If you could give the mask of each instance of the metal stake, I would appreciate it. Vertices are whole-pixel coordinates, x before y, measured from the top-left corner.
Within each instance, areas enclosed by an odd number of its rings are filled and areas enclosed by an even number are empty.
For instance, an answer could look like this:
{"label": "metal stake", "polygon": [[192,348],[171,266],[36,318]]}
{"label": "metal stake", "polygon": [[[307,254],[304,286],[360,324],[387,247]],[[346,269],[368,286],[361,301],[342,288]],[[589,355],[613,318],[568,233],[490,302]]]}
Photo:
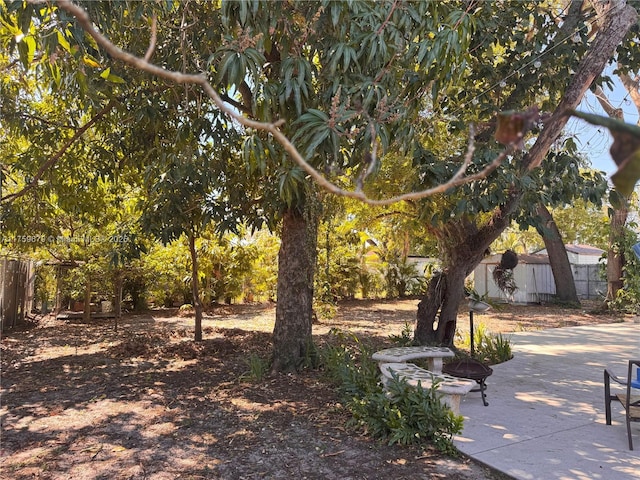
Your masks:
{"label": "metal stake", "polygon": [[471,357],[475,357],[474,340],[474,331],[473,314],[473,310],[469,310],[470,324],[470,341]]}

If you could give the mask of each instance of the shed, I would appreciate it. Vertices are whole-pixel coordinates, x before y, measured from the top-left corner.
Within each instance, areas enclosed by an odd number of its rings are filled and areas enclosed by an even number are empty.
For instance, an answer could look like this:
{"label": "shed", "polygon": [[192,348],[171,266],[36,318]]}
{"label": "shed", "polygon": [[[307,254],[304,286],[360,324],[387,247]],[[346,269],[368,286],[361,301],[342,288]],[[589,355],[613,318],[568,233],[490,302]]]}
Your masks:
{"label": "shed", "polygon": [[[604,252],[604,250],[589,245],[573,244],[567,244],[565,247],[569,260],[572,265],[597,265]],[[535,252],[537,254],[548,255],[546,248]]]}
{"label": "shed", "polygon": [[551,301],[556,292],[554,280],[548,256],[539,254],[524,254],[518,255],[518,264],[513,271],[514,279],[518,288],[511,299],[498,288],[493,278],[493,270],[500,264],[501,254],[485,257],[474,271],[474,289],[481,295],[494,300],[525,304]]}
{"label": "shed", "polygon": [[[546,248],[532,254],[522,254],[518,256],[519,262],[514,271],[514,279],[518,288],[511,299],[497,287],[492,277],[493,269],[500,263],[501,255],[493,255],[485,258],[474,271],[474,289],[481,295],[486,295],[488,299],[508,301],[516,303],[537,303],[551,301],[556,293],[555,282],[549,261]],[[571,267],[577,294],[579,299],[591,299],[600,297],[607,289],[607,284],[601,275],[602,266],[600,259],[604,251],[598,248],[586,245],[565,245]]]}
{"label": "shed", "polygon": [[[603,271],[605,262],[601,261],[604,250],[589,245],[577,244],[569,244],[565,246],[571,267],[578,297],[581,299],[593,299],[601,297],[607,292],[607,283],[604,278]],[[538,253],[547,255],[547,250],[542,248]]]}

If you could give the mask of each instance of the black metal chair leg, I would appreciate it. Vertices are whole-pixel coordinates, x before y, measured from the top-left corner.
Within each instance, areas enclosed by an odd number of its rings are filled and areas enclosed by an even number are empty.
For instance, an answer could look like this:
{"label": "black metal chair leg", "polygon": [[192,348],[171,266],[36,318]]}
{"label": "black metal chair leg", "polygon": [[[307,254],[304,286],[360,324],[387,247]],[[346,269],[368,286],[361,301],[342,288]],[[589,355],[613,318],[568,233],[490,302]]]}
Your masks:
{"label": "black metal chair leg", "polygon": [[485,382],[483,379],[480,383],[480,390],[482,399],[484,406],[488,406],[489,404],[486,399],[486,393],[485,395],[486,386]]}
{"label": "black metal chair leg", "polygon": [[610,393],[610,374],[605,368],[604,373],[604,379],[605,401],[605,415],[606,425],[611,425],[611,402],[612,398]]}

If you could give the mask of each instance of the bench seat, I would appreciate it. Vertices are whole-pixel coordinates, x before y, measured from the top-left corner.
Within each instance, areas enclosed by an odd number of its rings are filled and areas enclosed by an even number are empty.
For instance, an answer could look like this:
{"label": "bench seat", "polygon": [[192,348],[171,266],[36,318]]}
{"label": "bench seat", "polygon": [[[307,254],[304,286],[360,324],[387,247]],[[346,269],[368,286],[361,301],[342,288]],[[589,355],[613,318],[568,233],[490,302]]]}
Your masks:
{"label": "bench seat", "polygon": [[429,371],[440,374],[442,372],[443,358],[455,356],[454,352],[450,349],[446,347],[422,346],[413,346],[409,347],[395,347],[386,349],[376,352],[372,355],[373,360],[382,363],[388,363],[405,362],[418,359],[427,359]]}
{"label": "bench seat", "polygon": [[441,399],[455,414],[459,414],[459,410],[461,397],[474,388],[476,382],[471,380],[455,377],[445,374],[432,372],[419,367],[417,365],[409,363],[381,363],[380,368],[382,375],[383,385],[387,385],[388,381],[393,378],[394,374],[400,378],[406,380],[409,385],[416,387],[420,384],[423,388],[430,389],[434,381],[439,380],[436,388],[441,397]]}

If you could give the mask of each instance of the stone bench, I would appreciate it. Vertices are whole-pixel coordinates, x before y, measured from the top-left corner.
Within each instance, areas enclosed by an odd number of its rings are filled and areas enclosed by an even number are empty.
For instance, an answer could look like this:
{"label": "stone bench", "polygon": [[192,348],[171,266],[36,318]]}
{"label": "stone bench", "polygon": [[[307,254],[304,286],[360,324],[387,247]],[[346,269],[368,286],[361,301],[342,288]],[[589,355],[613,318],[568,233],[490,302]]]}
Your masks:
{"label": "stone bench", "polygon": [[422,346],[413,346],[409,347],[395,347],[382,350],[376,352],[372,355],[372,359],[381,363],[387,363],[405,362],[418,359],[426,359],[428,363],[428,370],[438,374],[442,373],[443,358],[450,357],[454,357],[454,352],[450,349],[446,347]]}
{"label": "stone bench", "polygon": [[395,375],[402,380],[406,380],[408,384],[415,387],[420,386],[426,389],[430,389],[434,381],[438,381],[436,388],[441,399],[455,414],[459,414],[460,410],[460,401],[462,396],[467,394],[476,385],[475,381],[429,371],[410,363],[382,363],[379,365],[382,373],[382,379],[383,385],[387,385],[389,380]]}

